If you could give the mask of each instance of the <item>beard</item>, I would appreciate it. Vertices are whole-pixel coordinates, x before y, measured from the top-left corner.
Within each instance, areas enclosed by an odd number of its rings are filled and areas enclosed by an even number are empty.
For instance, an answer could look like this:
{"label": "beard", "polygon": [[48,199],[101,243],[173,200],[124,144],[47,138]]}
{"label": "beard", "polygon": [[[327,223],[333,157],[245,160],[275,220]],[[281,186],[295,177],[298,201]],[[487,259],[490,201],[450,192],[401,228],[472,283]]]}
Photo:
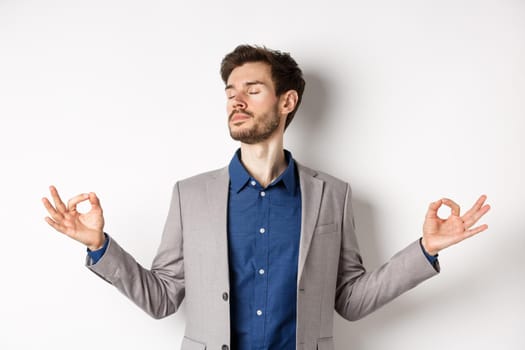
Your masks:
{"label": "beard", "polygon": [[242,129],[237,131],[232,130],[231,126],[229,123],[230,136],[235,140],[247,144],[255,144],[266,140],[278,129],[280,122],[277,106],[275,106],[273,111],[262,115],[258,115],[246,110],[238,111],[240,110],[235,110],[229,115],[228,121],[230,121],[233,115],[240,112],[251,116],[254,124],[249,128]]}

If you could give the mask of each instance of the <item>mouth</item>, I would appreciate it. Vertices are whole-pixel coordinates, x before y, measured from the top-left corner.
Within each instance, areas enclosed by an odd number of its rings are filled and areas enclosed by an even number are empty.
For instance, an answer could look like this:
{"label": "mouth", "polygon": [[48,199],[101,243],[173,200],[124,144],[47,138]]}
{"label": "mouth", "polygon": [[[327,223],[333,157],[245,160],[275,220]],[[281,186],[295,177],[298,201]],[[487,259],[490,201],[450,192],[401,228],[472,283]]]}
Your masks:
{"label": "mouth", "polygon": [[236,111],[233,111],[230,116],[229,119],[230,123],[232,123],[237,124],[247,120],[251,119],[252,117],[249,113]]}

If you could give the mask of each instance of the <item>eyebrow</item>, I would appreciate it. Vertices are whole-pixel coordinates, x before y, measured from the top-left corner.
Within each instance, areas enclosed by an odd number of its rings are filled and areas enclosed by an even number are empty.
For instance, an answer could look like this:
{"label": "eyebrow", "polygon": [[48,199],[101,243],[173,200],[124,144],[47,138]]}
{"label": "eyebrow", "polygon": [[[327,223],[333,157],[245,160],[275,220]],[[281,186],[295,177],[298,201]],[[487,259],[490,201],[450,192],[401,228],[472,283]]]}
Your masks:
{"label": "eyebrow", "polygon": [[[263,85],[267,85],[263,82],[258,80],[253,80],[255,81],[249,81],[243,84],[246,86]],[[226,90],[234,88],[233,84],[230,84],[226,86],[225,89]]]}

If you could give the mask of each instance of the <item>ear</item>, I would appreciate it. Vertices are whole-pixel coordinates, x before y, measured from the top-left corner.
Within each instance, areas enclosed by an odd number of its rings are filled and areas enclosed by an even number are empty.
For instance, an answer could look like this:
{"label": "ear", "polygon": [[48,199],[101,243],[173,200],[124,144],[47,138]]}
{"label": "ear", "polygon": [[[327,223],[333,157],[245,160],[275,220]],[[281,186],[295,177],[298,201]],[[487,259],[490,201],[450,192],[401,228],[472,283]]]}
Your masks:
{"label": "ear", "polygon": [[288,90],[288,91],[282,94],[281,96],[279,105],[281,114],[283,114],[287,115],[294,110],[297,105],[298,99],[298,93],[294,90]]}

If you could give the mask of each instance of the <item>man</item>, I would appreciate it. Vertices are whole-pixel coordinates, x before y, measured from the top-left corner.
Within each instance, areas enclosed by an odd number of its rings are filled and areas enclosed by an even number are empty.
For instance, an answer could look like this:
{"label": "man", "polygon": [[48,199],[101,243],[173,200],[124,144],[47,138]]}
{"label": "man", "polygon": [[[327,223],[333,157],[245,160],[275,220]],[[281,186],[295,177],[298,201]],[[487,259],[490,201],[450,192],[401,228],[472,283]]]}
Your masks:
{"label": "man", "polygon": [[[430,204],[423,227],[423,235],[376,271],[366,273],[359,253],[354,228],[350,187],[344,182],[299,164],[283,146],[284,132],[297,111],[305,85],[301,71],[290,55],[264,48],[241,45],[222,60],[221,74],[226,86],[228,123],[231,137],[240,142],[240,147],[228,167],[195,176],[176,183],[160,246],[150,270],[143,268],[108,235],[103,232],[104,220],[99,200],[94,193],[81,194],[63,203],[54,187],[50,188],[54,206],[44,197],[43,202],[50,216],[45,219],[50,226],[88,246],[88,267],[117,288],[153,317],[160,318],[174,313],[185,297],[187,309],[187,325],[181,349],[333,349],[333,309],[349,320],[361,318],[438,272],[437,254],[441,250],[487,229],[487,225],[473,226],[490,209],[482,195],[471,209],[461,216],[459,206],[450,199],[442,199]],[[92,209],[86,214],[78,213],[75,206],[88,199]],[[437,211],[443,205],[451,207],[451,215],[446,219],[438,218]]]}

